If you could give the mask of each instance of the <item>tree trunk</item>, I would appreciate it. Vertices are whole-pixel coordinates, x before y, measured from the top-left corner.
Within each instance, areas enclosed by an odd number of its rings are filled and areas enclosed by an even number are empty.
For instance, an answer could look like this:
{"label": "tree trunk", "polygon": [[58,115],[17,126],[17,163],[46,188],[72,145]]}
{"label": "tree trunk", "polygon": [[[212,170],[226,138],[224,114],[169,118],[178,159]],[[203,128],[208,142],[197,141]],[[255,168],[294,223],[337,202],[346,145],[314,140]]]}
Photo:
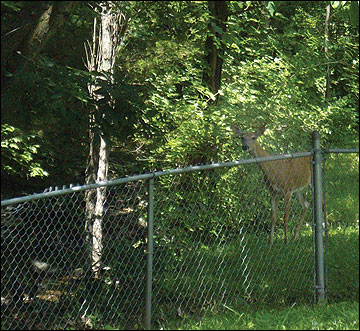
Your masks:
{"label": "tree trunk", "polygon": [[[124,31],[122,28],[126,21],[123,14],[119,11],[113,2],[104,2],[99,5],[98,11],[101,17],[99,27],[96,18],[94,20],[94,27],[92,45],[89,41],[85,47],[87,58],[87,69],[92,72],[97,71],[96,81],[106,80],[112,85],[116,52],[116,48]],[[89,135],[90,145],[88,161],[86,172],[86,183],[107,181],[109,161],[109,152],[108,139],[103,123],[106,115],[100,105],[100,101],[105,99],[107,104],[106,107],[112,108],[113,104],[111,98],[106,99],[106,95],[102,94],[98,91],[100,87],[96,83],[88,86],[89,92],[92,96],[94,100],[94,107],[89,114]],[[106,199],[106,188],[103,187],[87,191],[85,196],[86,202],[86,213],[85,228],[87,232],[87,241],[92,249],[91,256],[92,264],[92,268],[95,278],[100,278],[101,261],[103,248],[103,241],[102,224],[105,211],[104,207]]]}
{"label": "tree trunk", "polygon": [[228,15],[228,5],[227,1],[208,1],[209,10],[211,15],[209,26],[210,33],[205,43],[205,59],[207,66],[204,70],[203,75],[203,84],[209,87],[212,93],[216,94],[220,88],[224,51],[225,53],[225,46],[222,41],[224,33],[226,32]]}
{"label": "tree trunk", "polygon": [[[71,11],[74,5],[74,1],[40,1],[36,2],[31,1],[23,3],[25,4],[19,15],[19,19],[15,20],[10,30],[6,32],[2,38],[2,48],[1,52],[2,58],[2,62],[5,64],[6,70],[14,74],[18,72],[22,72],[27,62],[39,54],[49,38],[62,26],[65,21],[66,17]],[[2,76],[3,89],[8,87],[10,82]]]}
{"label": "tree trunk", "polygon": [[[106,187],[102,187],[96,189],[96,199],[94,220],[92,230],[92,265],[94,273],[96,278],[99,278],[99,272],[101,265],[101,260],[103,247],[102,238],[102,221],[104,214],[104,206],[106,199]],[[108,167],[109,159],[108,146],[104,137],[105,136],[100,136],[99,159],[98,165],[97,180],[99,182],[107,180]]]}
{"label": "tree trunk", "polygon": [[324,97],[327,98],[329,97],[330,81],[330,76],[329,57],[328,43],[329,41],[329,24],[330,10],[331,6],[329,3],[326,8],[325,27],[325,56],[327,60],[326,75],[326,84],[324,93]]}

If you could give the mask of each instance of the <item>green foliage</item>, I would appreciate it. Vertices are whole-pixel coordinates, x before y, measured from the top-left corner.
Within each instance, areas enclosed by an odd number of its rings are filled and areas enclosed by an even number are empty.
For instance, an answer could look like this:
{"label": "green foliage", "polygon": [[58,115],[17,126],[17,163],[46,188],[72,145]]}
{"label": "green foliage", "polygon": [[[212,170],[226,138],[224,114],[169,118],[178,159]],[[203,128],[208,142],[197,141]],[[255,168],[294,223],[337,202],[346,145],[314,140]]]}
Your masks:
{"label": "green foliage", "polygon": [[330,1],[332,8],[333,8],[339,13],[337,13],[343,20],[347,20],[353,25],[358,27],[359,25],[359,2],[357,1]]}
{"label": "green foliage", "polygon": [[[61,66],[48,58],[41,56],[33,63],[28,65],[28,71],[22,75],[16,78],[16,84],[13,88],[15,93],[6,93],[2,99],[2,106],[4,110],[11,110],[4,113],[2,120],[4,124],[17,128],[17,134],[23,136],[22,143],[25,149],[32,149],[31,167],[43,170],[34,174],[38,176],[45,172],[51,174],[51,184],[56,177],[63,182],[64,175],[72,177],[79,177],[79,173],[85,165],[81,158],[85,158],[85,151],[83,147],[86,140],[87,117],[83,107],[89,102],[89,97],[86,91],[86,83],[91,77],[87,74],[74,68]],[[13,163],[18,161],[16,149],[10,150],[14,145],[8,145],[9,153],[7,157]],[[12,177],[22,176],[27,173],[15,168],[8,174]],[[36,141],[36,145],[32,147],[32,141]]]}
{"label": "green foliage", "polygon": [[329,237],[327,241],[328,251],[326,255],[328,262],[327,278],[328,282],[327,291],[329,302],[337,302],[345,300],[359,301],[359,249],[359,226],[358,224],[354,226],[345,228],[344,226],[331,227],[329,233]]}
{"label": "green foliage", "polygon": [[[309,149],[311,132],[316,129],[322,134],[325,147],[353,147],[358,132],[358,31],[350,16],[359,2],[332,2],[329,49],[327,58],[324,53],[324,20],[327,3],[291,2],[229,2],[229,15],[226,33],[222,33],[222,44],[217,47],[224,47],[222,80],[217,102],[203,82],[206,49],[205,42],[209,32],[210,15],[206,2],[175,2],[171,1],[153,2],[123,2],[120,9],[129,17],[127,30],[119,47],[114,85],[103,82],[102,91],[107,97],[100,106],[105,116],[98,121],[110,136],[111,143],[110,160],[110,173],[114,176],[184,165],[221,161],[243,156],[233,141],[230,125],[236,122],[245,130],[265,124],[268,129],[263,140],[266,147],[273,152]],[[88,111],[93,107],[86,86],[93,78],[92,74],[86,73],[83,64],[84,52],[83,43],[91,37],[94,12],[84,3],[79,2],[74,8],[63,26],[47,43],[40,54],[16,76],[6,62],[2,63],[2,79],[10,88],[2,97],[2,107],[5,111],[1,122],[20,129],[27,135],[42,133],[38,139],[44,158],[35,161],[57,181],[82,181],[88,148]],[[1,3],[5,10],[1,20],[6,32],[23,7],[22,2],[5,2]],[[326,67],[330,68],[330,98],[324,99]],[[115,111],[107,107],[109,99],[115,101]]]}
{"label": "green foliage", "polygon": [[21,4],[17,3],[19,2],[13,1],[1,1],[1,5],[5,7],[3,8],[8,8],[16,12],[20,11],[21,9]]}
{"label": "green foliage", "polygon": [[4,175],[20,175],[23,179],[27,179],[30,177],[38,177],[48,176],[48,174],[41,166],[38,162],[34,162],[34,158],[40,153],[39,149],[40,145],[39,145],[35,135],[26,135],[21,130],[7,124],[2,124],[2,138],[1,145],[2,151],[1,155],[2,171],[4,171]]}
{"label": "green foliage", "polygon": [[[259,28],[253,32],[262,37],[259,44],[256,38],[242,37],[235,24],[231,24],[233,41],[231,45],[229,60],[231,64],[228,74],[231,78],[230,83],[224,93],[227,97],[225,102],[231,107],[236,108],[232,111],[233,117],[245,127],[252,127],[265,124],[280,135],[276,139],[277,143],[289,150],[297,150],[301,148],[309,148],[309,138],[312,130],[318,130],[323,136],[324,143],[328,145],[337,141],[350,143],[351,139],[353,145],[357,135],[357,106],[351,102],[358,99],[358,90],[345,83],[344,73],[348,70],[354,73],[358,72],[358,58],[351,55],[356,50],[350,45],[356,32],[349,28],[354,34],[347,34],[342,41],[335,39],[331,51],[331,56],[327,61],[323,54],[323,40],[322,21],[318,15],[324,13],[325,8],[315,7],[311,10],[301,5],[295,7],[294,12],[288,18],[285,25],[283,18],[274,18],[267,30],[267,34]],[[325,77],[326,63],[334,63],[335,69],[341,69],[345,85],[341,83],[342,91],[335,87],[336,98],[325,100],[323,96],[325,84]],[[237,68],[233,64],[237,58],[244,57],[244,49],[250,55],[259,57],[249,60],[242,60]],[[344,44],[348,45],[346,54],[350,57],[345,59],[335,52],[336,47],[342,48]],[[330,81],[334,86],[338,85],[335,71]],[[285,13],[285,8],[278,7],[279,12]],[[260,19],[255,23],[259,26],[264,24]],[[286,147],[286,141],[294,143]],[[333,115],[336,111],[337,115],[335,122]],[[352,75],[351,84],[356,81]],[[340,22],[337,28],[342,27]],[[300,142],[307,143],[302,146]],[[240,42],[244,47],[239,47]],[[245,52],[245,58],[249,57]]]}

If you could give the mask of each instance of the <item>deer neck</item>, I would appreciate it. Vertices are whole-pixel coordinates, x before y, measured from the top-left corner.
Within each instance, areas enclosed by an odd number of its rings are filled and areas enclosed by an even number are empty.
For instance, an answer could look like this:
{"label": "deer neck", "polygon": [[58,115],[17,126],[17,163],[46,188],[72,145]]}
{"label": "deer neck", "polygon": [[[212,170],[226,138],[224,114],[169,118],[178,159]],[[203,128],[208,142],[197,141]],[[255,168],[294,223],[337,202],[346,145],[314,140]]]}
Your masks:
{"label": "deer neck", "polygon": [[269,156],[269,154],[262,148],[260,144],[256,144],[252,150],[250,152],[251,155],[256,158],[265,157]]}
{"label": "deer neck", "polygon": [[[259,165],[265,177],[267,182],[272,186],[273,183],[276,183],[276,174],[273,160],[269,162],[260,162]],[[269,156],[268,152],[263,149],[258,143],[251,151],[252,156],[256,158],[267,157]],[[277,187],[273,188],[275,187],[272,188],[276,190],[274,191],[277,191]]]}

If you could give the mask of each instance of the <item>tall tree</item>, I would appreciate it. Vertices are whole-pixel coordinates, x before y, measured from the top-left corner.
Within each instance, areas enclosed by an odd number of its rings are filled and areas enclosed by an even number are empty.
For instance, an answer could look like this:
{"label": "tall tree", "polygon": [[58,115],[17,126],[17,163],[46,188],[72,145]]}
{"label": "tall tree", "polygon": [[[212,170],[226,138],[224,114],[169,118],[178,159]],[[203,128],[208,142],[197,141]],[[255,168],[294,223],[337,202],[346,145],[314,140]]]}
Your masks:
{"label": "tall tree", "polygon": [[[101,87],[105,81],[108,85],[114,84],[114,70],[117,46],[125,30],[126,22],[126,18],[114,2],[101,2],[96,9],[100,17],[99,24],[96,16],[94,19],[93,38],[92,43],[88,42],[85,46],[87,57],[87,69],[91,72],[96,72],[96,75],[94,84],[89,84],[88,89],[94,100],[94,106],[89,113],[89,139],[90,145],[89,154],[86,171],[86,183],[97,182],[101,182],[107,180],[109,164],[109,137],[105,125],[108,120],[109,112],[113,107],[113,100]],[[106,198],[106,188],[104,187],[95,190],[88,190],[86,196],[86,230],[88,234],[88,240],[92,239],[92,269],[96,278],[99,278],[99,273],[101,265],[101,259],[103,247],[102,238],[102,220],[104,213],[104,205]]]}
{"label": "tall tree", "polygon": [[203,83],[210,88],[211,92],[215,94],[217,93],[220,87],[224,53],[225,53],[225,44],[222,40],[227,28],[227,21],[229,13],[228,8],[228,1],[208,1],[208,7],[211,15],[209,25],[209,34],[205,43],[205,58],[206,66],[203,73]]}
{"label": "tall tree", "polygon": [[327,61],[326,70],[326,84],[324,94],[325,98],[328,98],[329,96],[330,82],[330,75],[329,58],[329,22],[331,5],[329,3],[326,7],[325,26],[325,57]]}

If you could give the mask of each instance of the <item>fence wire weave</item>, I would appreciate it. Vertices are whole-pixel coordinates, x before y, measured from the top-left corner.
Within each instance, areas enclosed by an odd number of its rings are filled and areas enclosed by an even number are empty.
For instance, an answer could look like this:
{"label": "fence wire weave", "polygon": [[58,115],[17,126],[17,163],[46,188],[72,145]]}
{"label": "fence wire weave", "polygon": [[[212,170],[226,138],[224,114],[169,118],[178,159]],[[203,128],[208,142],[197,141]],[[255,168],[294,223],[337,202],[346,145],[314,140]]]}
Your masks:
{"label": "fence wire weave", "polygon": [[326,272],[327,280],[327,296],[329,302],[335,302],[341,300],[359,300],[359,155],[354,153],[348,154],[327,154],[324,169],[324,176],[326,197],[327,231],[326,242],[327,248],[326,252],[327,260],[327,268]]}
{"label": "fence wire weave", "polygon": [[[289,214],[289,244],[284,243],[284,198],[280,199],[273,243],[268,243],[272,216],[271,192],[266,188],[259,164],[253,163],[235,167],[217,168],[181,173],[164,173],[154,179],[154,244],[152,284],[152,319],[154,328],[161,328],[170,319],[201,315],[209,310],[218,311],[226,307],[277,305],[288,305],[292,303],[311,303],[313,299],[314,262],[312,224],[312,190],[304,188],[305,200],[310,204],[298,240],[293,239],[303,209],[293,196]],[[147,231],[148,181],[144,179],[107,186],[102,225],[101,275],[96,278],[92,272],[92,244],[85,226],[86,212],[85,191],[77,192],[14,204],[2,208],[1,237],[1,278],[2,284],[1,303],[2,329],[31,329],[102,328],[110,326],[119,329],[140,329],[144,327]]]}
{"label": "fence wire weave", "polygon": [[122,325],[126,329],[142,322],[144,299],[145,260],[144,251],[146,223],[146,186],[140,181],[108,188],[102,227],[103,243],[101,279],[95,279],[91,274],[91,243],[87,242],[87,234],[85,230],[85,205],[84,192],[27,202],[7,207],[2,210],[1,234],[2,286],[2,321],[7,329],[30,328],[53,329],[89,327],[96,328],[102,323],[108,324],[115,323]]}
{"label": "fence wire weave", "polygon": [[[207,309],[226,305],[235,306],[242,303],[265,304],[287,304],[291,302],[311,301],[313,284],[312,243],[310,220],[311,212],[308,212],[308,223],[304,224],[303,235],[295,242],[292,237],[289,245],[284,245],[284,235],[281,224],[277,227],[273,245],[268,244],[271,219],[271,205],[269,193],[264,189],[263,178],[258,173],[257,165],[250,165],[244,168],[236,168],[177,175],[158,178],[155,187],[155,227],[156,239],[154,257],[154,315],[159,314],[159,319],[165,319],[164,313],[169,310],[181,316],[199,313]],[[289,228],[294,228],[301,209],[293,200]]]}

